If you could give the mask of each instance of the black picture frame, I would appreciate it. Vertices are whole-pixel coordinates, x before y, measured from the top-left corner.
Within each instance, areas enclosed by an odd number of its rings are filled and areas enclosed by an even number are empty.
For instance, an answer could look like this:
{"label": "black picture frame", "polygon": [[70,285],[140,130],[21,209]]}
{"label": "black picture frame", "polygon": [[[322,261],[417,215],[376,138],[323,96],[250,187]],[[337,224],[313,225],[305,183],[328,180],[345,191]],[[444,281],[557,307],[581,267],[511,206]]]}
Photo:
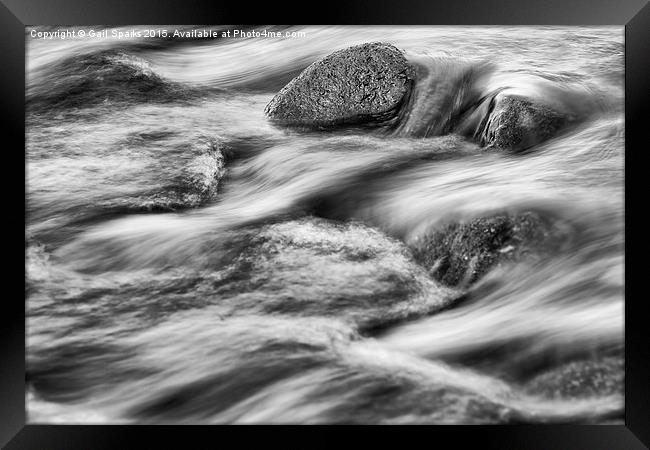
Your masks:
{"label": "black picture frame", "polygon": [[[20,298],[20,261],[24,256],[19,239],[20,209],[24,207],[24,171],[25,109],[25,25],[62,25],[189,24],[294,23],[298,24],[527,25],[625,25],[625,147],[626,210],[625,287],[625,334],[626,344],[625,425],[541,425],[409,427],[407,443],[417,436],[432,446],[446,440],[454,445],[501,449],[552,449],[628,450],[650,448],[650,347],[648,343],[648,315],[644,297],[639,295],[644,264],[633,264],[635,254],[644,255],[643,233],[635,230],[633,216],[644,208],[634,182],[642,183],[644,166],[640,161],[646,149],[650,85],[647,68],[650,54],[650,4],[643,0],[555,0],[514,1],[449,0],[444,2],[419,1],[356,1],[332,0],[320,5],[305,3],[292,5],[269,2],[254,5],[243,2],[148,0],[133,1],[63,0],[3,0],[0,6],[1,54],[4,63],[0,72],[4,144],[4,224],[8,229],[3,247],[7,253],[0,330],[0,445],[9,449],[101,449],[178,447],[197,448],[187,442],[201,440],[204,447],[226,446],[225,435],[235,433],[239,444],[279,437],[279,444],[290,445],[293,438],[276,435],[288,427],[255,427],[255,433],[241,427],[163,426],[123,426],[25,425],[25,305]],[[293,444],[302,447],[338,441],[331,433],[341,427],[303,427],[299,431],[306,434]],[[371,435],[382,440],[402,427],[372,427]]]}

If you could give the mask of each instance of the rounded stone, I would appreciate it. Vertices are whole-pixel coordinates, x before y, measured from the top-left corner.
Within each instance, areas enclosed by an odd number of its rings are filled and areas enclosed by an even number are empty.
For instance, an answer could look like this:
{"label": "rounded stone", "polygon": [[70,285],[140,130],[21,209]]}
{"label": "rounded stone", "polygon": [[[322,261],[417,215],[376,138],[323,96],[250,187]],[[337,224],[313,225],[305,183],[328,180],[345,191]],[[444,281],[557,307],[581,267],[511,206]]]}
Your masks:
{"label": "rounded stone", "polygon": [[490,110],[480,130],[480,144],[489,148],[502,149],[517,151],[524,150],[553,137],[567,124],[566,116],[539,102],[520,96],[497,94],[491,101]]}
{"label": "rounded stone", "polygon": [[387,121],[396,116],[400,106],[408,93],[414,76],[414,70],[401,51],[392,45],[384,43],[368,43],[337,51],[312,64],[283,88],[270,102],[265,109],[265,115],[275,122],[287,126],[296,126],[325,128],[348,124],[374,123],[379,124]]}

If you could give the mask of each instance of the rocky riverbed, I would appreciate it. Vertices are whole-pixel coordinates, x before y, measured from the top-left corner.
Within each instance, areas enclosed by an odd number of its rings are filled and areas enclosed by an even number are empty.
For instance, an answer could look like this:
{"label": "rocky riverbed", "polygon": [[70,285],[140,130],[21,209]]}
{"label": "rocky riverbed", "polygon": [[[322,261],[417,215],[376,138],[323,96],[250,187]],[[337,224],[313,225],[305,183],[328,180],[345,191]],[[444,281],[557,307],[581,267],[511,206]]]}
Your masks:
{"label": "rocky riverbed", "polygon": [[303,27],[297,39],[198,39],[190,41],[126,39],[96,42],[28,40],[26,188],[27,413],[31,423],[623,423],[623,281],[624,215],[623,30],[615,27],[476,27]]}

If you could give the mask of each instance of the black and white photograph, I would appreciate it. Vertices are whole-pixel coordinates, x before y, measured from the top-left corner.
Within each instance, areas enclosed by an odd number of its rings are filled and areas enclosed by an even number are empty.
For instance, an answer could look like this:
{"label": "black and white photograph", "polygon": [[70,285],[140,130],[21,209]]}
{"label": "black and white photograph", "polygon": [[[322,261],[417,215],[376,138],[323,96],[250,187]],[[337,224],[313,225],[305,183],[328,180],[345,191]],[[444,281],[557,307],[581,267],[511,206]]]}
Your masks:
{"label": "black and white photograph", "polygon": [[429,425],[564,424],[624,425],[625,421],[625,28],[621,26],[452,26],[414,25],[250,26],[227,25],[29,26],[25,27],[25,406],[27,424],[106,425],[145,424],[425,424]]}

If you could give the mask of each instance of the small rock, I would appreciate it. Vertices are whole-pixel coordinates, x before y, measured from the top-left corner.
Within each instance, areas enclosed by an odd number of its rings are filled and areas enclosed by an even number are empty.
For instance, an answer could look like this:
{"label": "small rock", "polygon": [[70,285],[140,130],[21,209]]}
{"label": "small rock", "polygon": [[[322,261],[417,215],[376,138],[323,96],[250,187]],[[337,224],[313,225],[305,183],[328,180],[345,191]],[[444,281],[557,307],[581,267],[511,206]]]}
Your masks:
{"label": "small rock", "polygon": [[491,101],[490,110],[485,118],[481,128],[477,132],[480,145],[492,148],[519,151],[527,149],[556,135],[562,128],[568,124],[568,118],[560,112],[556,111],[545,105],[524,97],[508,95],[497,95]]}
{"label": "small rock", "polygon": [[475,282],[495,266],[502,262],[518,260],[530,254],[552,251],[565,241],[566,235],[554,222],[536,212],[525,212],[514,214],[502,214],[489,217],[482,217],[463,223],[452,223],[426,236],[415,244],[413,249],[415,258],[428,269],[432,277],[449,286],[468,285]]}
{"label": "small rock", "polygon": [[537,376],[527,384],[527,392],[534,395],[541,395],[552,398],[580,398],[618,394],[622,395],[624,390],[624,366],[622,358],[609,357],[594,361],[575,361],[553,369]]}

